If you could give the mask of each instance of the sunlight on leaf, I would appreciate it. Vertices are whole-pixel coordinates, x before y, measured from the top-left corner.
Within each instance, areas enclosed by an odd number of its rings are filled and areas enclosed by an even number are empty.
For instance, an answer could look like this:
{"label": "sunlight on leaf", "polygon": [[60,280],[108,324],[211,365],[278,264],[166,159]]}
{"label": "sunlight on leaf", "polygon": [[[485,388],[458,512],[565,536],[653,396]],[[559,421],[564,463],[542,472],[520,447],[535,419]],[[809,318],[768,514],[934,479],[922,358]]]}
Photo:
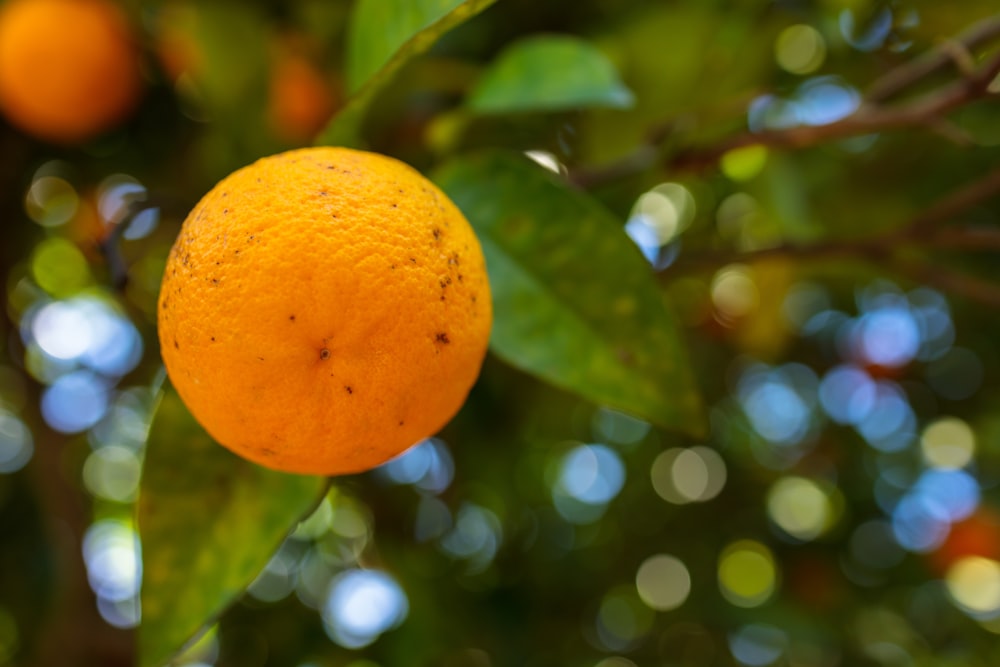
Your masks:
{"label": "sunlight on leaf", "polygon": [[495,320],[490,349],[506,361],[553,384],[597,402],[623,409],[660,425],[698,435],[704,430],[701,402],[674,317],[668,311],[648,265],[613,216],[586,195],[567,189],[551,174],[520,155],[494,152],[453,161],[435,173],[435,180],[466,214],[483,243],[494,298]]}
{"label": "sunlight on leaf", "polygon": [[621,81],[613,65],[602,52],[583,39],[567,36],[545,36],[527,38],[515,43],[502,52],[484,75],[470,96],[468,103],[473,110],[483,113],[495,113],[537,111],[555,111],[588,107],[630,108],[634,102],[634,95]]}
{"label": "sunlight on leaf", "polygon": [[165,393],[152,425],[138,502],[138,522],[143,551],[142,622],[139,631],[140,666],[156,667],[167,662],[214,621],[251,583],[296,524],[320,501],[328,483],[324,477],[284,475],[242,460],[215,443],[193,419],[172,388]]}

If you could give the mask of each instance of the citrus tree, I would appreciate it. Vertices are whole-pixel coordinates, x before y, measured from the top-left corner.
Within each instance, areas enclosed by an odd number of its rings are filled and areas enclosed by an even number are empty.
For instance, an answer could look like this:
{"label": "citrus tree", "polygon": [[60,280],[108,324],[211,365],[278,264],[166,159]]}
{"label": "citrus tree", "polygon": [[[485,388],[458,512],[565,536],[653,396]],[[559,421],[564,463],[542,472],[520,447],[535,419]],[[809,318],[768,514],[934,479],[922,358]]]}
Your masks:
{"label": "citrus tree", "polygon": [[996,418],[1000,226],[1000,19],[993,2],[912,0],[525,2],[517,0],[308,0],[198,3],[184,0],[6,0],[0,3],[0,270],[0,518],[0,665],[291,665],[296,666],[481,665],[680,666],[993,665],[1000,657],[1000,421]]}

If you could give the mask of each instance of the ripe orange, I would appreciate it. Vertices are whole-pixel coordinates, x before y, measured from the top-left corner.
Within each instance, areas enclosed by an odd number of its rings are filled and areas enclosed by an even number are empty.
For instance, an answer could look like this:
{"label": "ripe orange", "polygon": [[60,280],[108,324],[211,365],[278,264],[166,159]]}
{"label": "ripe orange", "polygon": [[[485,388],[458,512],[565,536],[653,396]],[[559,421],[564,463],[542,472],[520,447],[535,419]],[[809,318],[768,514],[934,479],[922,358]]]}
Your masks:
{"label": "ripe orange", "polygon": [[10,0],[0,6],[0,109],[12,124],[37,137],[58,143],[75,143],[92,137],[114,126],[132,110],[141,92],[138,50],[133,42],[128,23],[118,6],[106,0]]}
{"label": "ripe orange", "polygon": [[434,185],[406,164],[385,156],[342,148],[306,148],[266,157],[227,176],[202,199],[186,219],[168,258],[158,305],[159,339],[170,380],[194,416],[218,442],[251,461],[283,471],[329,475],[363,471],[382,463],[444,426],[460,408],[477,376],[487,348],[492,316],[490,293],[482,251],[472,229],[455,205]]}
{"label": "ripe orange", "polygon": [[268,120],[272,129],[278,137],[291,142],[304,142],[314,137],[329,119],[335,108],[336,102],[333,87],[317,66],[305,55],[293,49],[277,49],[272,61],[269,83],[268,108]]}

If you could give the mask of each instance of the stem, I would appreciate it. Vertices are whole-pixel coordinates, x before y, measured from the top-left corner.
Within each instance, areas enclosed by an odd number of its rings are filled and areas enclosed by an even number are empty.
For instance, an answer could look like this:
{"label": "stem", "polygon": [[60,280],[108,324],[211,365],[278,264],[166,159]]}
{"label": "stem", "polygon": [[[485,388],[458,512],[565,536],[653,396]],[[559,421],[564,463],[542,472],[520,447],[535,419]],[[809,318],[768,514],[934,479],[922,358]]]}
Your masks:
{"label": "stem", "polygon": [[[1000,37],[1000,16],[994,16],[975,24],[955,38],[920,57],[897,67],[875,81],[865,95],[863,104],[854,114],[825,125],[792,127],[740,134],[713,145],[682,150],[663,160],[663,167],[676,170],[698,170],[714,166],[724,154],[734,149],[757,145],[775,148],[796,149],[814,146],[822,143],[886,131],[917,127],[930,128],[959,143],[968,143],[968,137],[946,122],[946,116],[953,111],[972,102],[996,94],[990,88],[1000,72],[1000,53],[995,53],[976,69],[915,99],[902,104],[889,106],[883,103],[902,91],[955,62],[955,49],[968,51]],[[599,167],[573,170],[569,180],[580,187],[587,188],[627,177],[653,167],[659,162],[657,147],[662,141],[651,140],[619,160]]]}

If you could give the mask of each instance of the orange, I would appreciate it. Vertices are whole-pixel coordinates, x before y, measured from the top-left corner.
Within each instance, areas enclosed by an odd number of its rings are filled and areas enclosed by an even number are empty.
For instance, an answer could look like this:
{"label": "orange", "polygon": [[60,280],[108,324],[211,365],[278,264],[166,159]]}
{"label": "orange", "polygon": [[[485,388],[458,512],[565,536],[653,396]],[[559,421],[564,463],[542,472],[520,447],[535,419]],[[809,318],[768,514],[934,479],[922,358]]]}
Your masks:
{"label": "orange", "polygon": [[329,119],[334,110],[336,102],[333,87],[313,61],[298,49],[279,44],[272,61],[269,83],[268,108],[268,120],[271,127],[280,138],[293,142],[302,142],[313,138]]}
{"label": "orange", "polygon": [[105,0],[10,0],[0,6],[0,109],[13,125],[32,135],[52,142],[72,144],[93,137],[119,123],[132,109],[139,98],[141,87],[138,52],[125,17],[117,6]]}
{"label": "orange", "polygon": [[330,147],[301,149],[266,157],[229,175],[204,196],[186,219],[168,258],[158,304],[159,341],[170,380],[194,416],[221,445],[260,465],[289,472],[332,475],[371,469],[443,427],[461,407],[478,375],[487,348],[492,316],[489,286],[481,249],[473,230],[454,204],[430,181],[396,159],[366,152]]}

